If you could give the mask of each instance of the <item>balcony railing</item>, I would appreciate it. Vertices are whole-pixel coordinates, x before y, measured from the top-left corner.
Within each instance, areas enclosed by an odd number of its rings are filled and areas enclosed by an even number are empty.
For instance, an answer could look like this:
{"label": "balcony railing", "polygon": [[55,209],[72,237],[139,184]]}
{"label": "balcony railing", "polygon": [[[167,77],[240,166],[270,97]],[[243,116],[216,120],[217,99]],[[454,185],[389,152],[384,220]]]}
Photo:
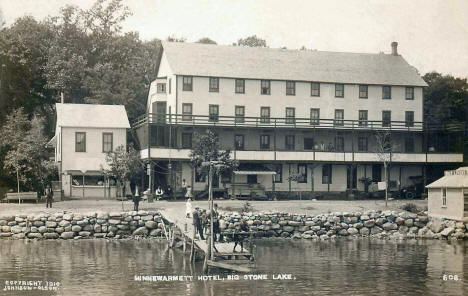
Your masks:
{"label": "balcony railing", "polygon": [[438,125],[428,125],[418,121],[387,121],[365,120],[330,119],[320,118],[276,118],[272,117],[268,118],[264,117],[242,117],[242,121],[239,116],[203,115],[177,114],[151,114],[139,116],[132,124],[133,129],[146,123],[156,124],[172,124],[194,126],[233,127],[248,127],[271,128],[296,128],[319,129],[340,129],[363,130],[378,130],[407,131],[438,130],[443,131],[447,130],[455,132],[460,131],[464,131],[464,124]]}

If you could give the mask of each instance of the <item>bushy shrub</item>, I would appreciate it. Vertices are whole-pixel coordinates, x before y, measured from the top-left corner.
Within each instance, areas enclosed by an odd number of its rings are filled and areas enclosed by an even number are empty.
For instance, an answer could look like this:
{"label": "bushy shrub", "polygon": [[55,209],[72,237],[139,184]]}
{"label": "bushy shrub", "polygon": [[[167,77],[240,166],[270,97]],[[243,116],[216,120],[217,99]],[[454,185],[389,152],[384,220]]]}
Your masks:
{"label": "bushy shrub", "polygon": [[401,207],[401,208],[406,211],[414,213],[416,213],[420,212],[420,209],[415,205],[417,204],[411,203],[407,203],[405,204]]}

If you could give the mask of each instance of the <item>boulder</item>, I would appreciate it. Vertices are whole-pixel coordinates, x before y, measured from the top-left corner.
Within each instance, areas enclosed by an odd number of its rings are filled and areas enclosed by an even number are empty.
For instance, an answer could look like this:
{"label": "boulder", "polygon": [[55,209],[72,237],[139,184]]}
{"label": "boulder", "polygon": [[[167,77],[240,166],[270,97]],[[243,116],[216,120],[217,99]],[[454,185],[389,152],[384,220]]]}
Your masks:
{"label": "boulder", "polygon": [[11,237],[12,235],[12,233],[10,232],[1,232],[0,235],[0,237]]}
{"label": "boulder", "polygon": [[[433,233],[437,233],[441,232],[444,228],[444,223],[442,221],[434,219],[435,220],[432,220],[430,224],[428,224],[429,227]],[[417,227],[416,223],[415,224]]]}
{"label": "boulder", "polygon": [[17,233],[15,234],[14,235],[13,233],[12,238],[17,239],[24,239],[26,235],[24,234],[26,233]]}
{"label": "boulder", "polygon": [[149,234],[151,236],[160,236],[162,232],[162,230],[160,229],[152,229]]}
{"label": "boulder", "polygon": [[56,229],[55,227],[55,232],[59,233],[60,234],[64,232],[66,230],[62,227],[57,227]]}
{"label": "boulder", "polygon": [[109,219],[108,222],[110,225],[116,225],[121,223],[121,221],[116,219]]}
{"label": "boulder", "polygon": [[367,215],[361,215],[360,218],[361,221],[365,221],[370,219],[371,218]]}
{"label": "boulder", "polygon": [[347,229],[348,234],[351,235],[355,235],[359,233],[358,229],[353,227],[351,227]]}
{"label": "boulder", "polygon": [[153,216],[151,215],[144,215],[146,216],[142,216],[141,219],[141,220],[146,221],[151,221],[153,220]]}
{"label": "boulder", "polygon": [[375,220],[371,219],[372,220],[365,220],[363,224],[366,227],[370,228],[374,227],[376,223]]}
{"label": "boulder", "polygon": [[59,236],[63,239],[72,239],[74,237],[75,233],[73,232],[66,232],[68,231],[64,232]]}
{"label": "boulder", "polygon": [[11,231],[11,227],[9,226],[5,226],[5,225],[1,227],[1,231],[4,232],[10,232]]}
{"label": "boulder", "polygon": [[66,220],[71,221],[73,220],[73,215],[71,214],[64,214],[62,218],[64,219],[62,220]]}
{"label": "boulder", "polygon": [[149,229],[153,229],[157,228],[157,222],[150,220],[145,222],[145,227],[147,227]]}
{"label": "boulder", "polygon": [[77,222],[76,224],[83,227],[84,226],[88,224],[89,222],[89,220],[87,219],[83,219],[78,221]]}
{"label": "boulder", "polygon": [[404,225],[403,225],[399,227],[398,231],[401,233],[407,233],[409,231],[409,227]]}
{"label": "boulder", "polygon": [[49,228],[55,228],[57,225],[58,224],[54,221],[47,221],[45,224],[46,227]]}
{"label": "boulder", "polygon": [[370,228],[364,227],[359,230],[359,231],[361,235],[369,235],[370,231],[369,229]]}
{"label": "boulder", "polygon": [[97,219],[96,222],[98,224],[106,224],[107,222],[107,220],[101,219]]}
{"label": "boulder", "polygon": [[70,225],[70,222],[66,220],[63,220],[61,221],[57,224],[61,227],[65,227]]}
{"label": "boulder", "polygon": [[417,216],[417,218],[418,222],[425,223],[427,223],[429,219],[428,220],[428,216]]}
{"label": "boulder", "polygon": [[283,231],[288,232],[292,232],[294,231],[294,227],[292,226],[283,226]]}
{"label": "boulder", "polygon": [[404,225],[408,227],[412,227],[414,223],[414,220],[410,218],[411,219],[406,219],[404,223]]}
{"label": "boulder", "polygon": [[86,238],[90,237],[92,233],[88,231],[81,231],[77,234],[80,236],[84,238]]}
{"label": "boulder", "polygon": [[398,225],[395,223],[387,222],[382,225],[382,228],[387,231],[392,230],[396,230],[398,229]]}
{"label": "boulder", "polygon": [[383,230],[383,229],[377,226],[373,226],[375,227],[371,228],[371,234],[377,234],[382,232]]}
{"label": "boulder", "polygon": [[34,220],[33,225],[37,227],[44,226],[44,222],[40,221],[35,221]]}
{"label": "boulder", "polygon": [[398,225],[401,225],[405,223],[405,219],[401,217],[395,217],[397,218],[393,221]]}
{"label": "boulder", "polygon": [[375,224],[379,226],[381,226],[388,221],[384,218],[378,218],[375,220]]}
{"label": "boulder", "polygon": [[97,238],[104,238],[106,235],[106,233],[94,233],[94,237]]}
{"label": "boulder", "polygon": [[342,230],[338,231],[338,234],[342,236],[346,236],[350,233],[347,232],[347,229],[340,229]]}
{"label": "boulder", "polygon": [[52,233],[51,233],[47,232],[49,233],[44,233],[43,235],[45,239],[58,239],[60,235],[59,234],[54,232]]}
{"label": "boulder", "polygon": [[94,226],[90,224],[85,225],[83,228],[82,226],[82,231],[87,231],[92,232],[94,230]]}
{"label": "boulder", "polygon": [[73,225],[71,230],[74,232],[80,232],[82,230],[81,226],[77,225]]}
{"label": "boulder", "polygon": [[105,212],[98,212],[96,218],[98,219],[105,220],[109,219],[109,213]]}
{"label": "boulder", "polygon": [[29,238],[34,239],[38,239],[42,238],[42,234],[35,232],[36,233],[30,232],[32,233],[28,233],[27,236]]}
{"label": "boulder", "polygon": [[98,224],[95,224],[93,228],[93,231],[96,233],[100,233],[102,230],[102,226]]}
{"label": "boulder", "polygon": [[148,229],[145,227],[140,227],[136,229],[133,233],[133,235],[137,236],[138,235],[142,235],[146,236],[148,233]]}
{"label": "boulder", "polygon": [[11,230],[10,230],[13,234],[22,233],[22,227],[16,226],[11,227]]}
{"label": "boulder", "polygon": [[452,227],[448,227],[444,229],[439,233],[443,236],[446,237],[453,233],[454,232],[454,228]]}
{"label": "boulder", "polygon": [[364,226],[363,223],[359,222],[355,223],[351,226],[358,229],[359,229],[363,227]]}

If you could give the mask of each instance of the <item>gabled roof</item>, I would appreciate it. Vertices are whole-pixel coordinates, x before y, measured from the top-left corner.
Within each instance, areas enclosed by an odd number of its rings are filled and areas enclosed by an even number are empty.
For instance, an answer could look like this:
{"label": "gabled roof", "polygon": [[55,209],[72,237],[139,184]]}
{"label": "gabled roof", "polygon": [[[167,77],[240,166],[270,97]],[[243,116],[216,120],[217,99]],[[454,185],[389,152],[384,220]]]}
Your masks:
{"label": "gabled roof", "polygon": [[130,128],[130,126],[125,108],[123,105],[108,105],[86,104],[70,104],[56,103],[57,121],[56,126],[67,127],[83,127],[106,128]]}
{"label": "gabled roof", "polygon": [[445,175],[441,178],[430,184],[425,187],[430,188],[468,188],[468,167],[461,167],[456,170],[452,171],[445,171]]}
{"label": "gabled roof", "polygon": [[359,84],[396,85],[417,86],[427,86],[415,68],[410,66],[400,55],[357,53],[330,52],[311,50],[291,50],[234,46],[228,46],[192,43],[167,42],[163,41],[162,45],[169,64],[175,75],[209,76],[254,79],[288,80]]}

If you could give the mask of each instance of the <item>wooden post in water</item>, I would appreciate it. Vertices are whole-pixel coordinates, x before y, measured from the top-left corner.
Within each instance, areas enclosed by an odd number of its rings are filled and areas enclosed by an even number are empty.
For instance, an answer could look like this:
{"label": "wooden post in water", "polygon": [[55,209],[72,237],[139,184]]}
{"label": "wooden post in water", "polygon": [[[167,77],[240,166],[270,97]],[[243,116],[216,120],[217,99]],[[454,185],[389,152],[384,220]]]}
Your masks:
{"label": "wooden post in water", "polygon": [[193,227],[192,238],[191,250],[190,255],[190,262],[194,262],[195,261],[194,254],[195,237],[195,233],[196,233],[195,227]]}

